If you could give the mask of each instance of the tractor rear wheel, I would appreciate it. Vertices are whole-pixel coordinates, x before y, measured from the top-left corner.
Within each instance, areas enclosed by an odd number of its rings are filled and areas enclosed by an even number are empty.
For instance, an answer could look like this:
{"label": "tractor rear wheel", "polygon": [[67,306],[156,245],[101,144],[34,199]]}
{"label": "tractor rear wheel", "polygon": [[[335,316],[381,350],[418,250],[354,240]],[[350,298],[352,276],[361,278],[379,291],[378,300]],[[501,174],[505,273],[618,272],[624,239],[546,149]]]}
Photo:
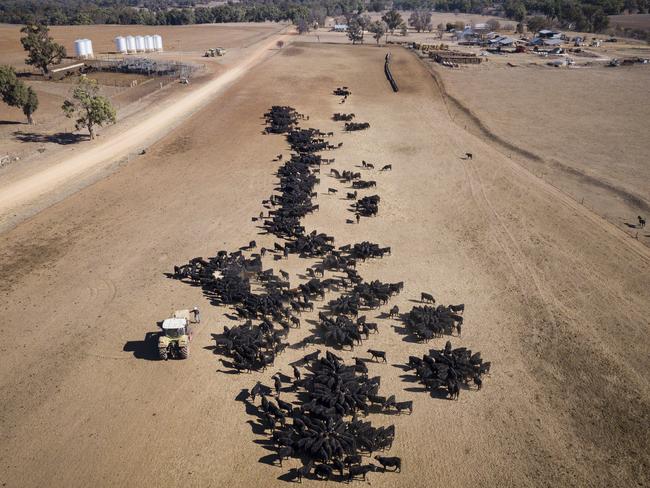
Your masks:
{"label": "tractor rear wheel", "polygon": [[162,360],[167,360],[168,358],[168,351],[167,347],[159,347],[159,358]]}
{"label": "tractor rear wheel", "polygon": [[179,348],[179,357],[182,359],[187,359],[189,355],[189,348],[188,346],[184,346]]}

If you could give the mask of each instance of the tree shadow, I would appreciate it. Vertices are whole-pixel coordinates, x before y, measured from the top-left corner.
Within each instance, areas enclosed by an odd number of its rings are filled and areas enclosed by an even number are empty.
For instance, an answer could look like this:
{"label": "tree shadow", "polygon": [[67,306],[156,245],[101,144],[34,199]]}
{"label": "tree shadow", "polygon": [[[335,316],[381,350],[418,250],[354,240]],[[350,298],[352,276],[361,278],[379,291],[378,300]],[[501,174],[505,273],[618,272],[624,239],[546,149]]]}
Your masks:
{"label": "tree shadow", "polygon": [[143,341],[127,341],[123,347],[123,351],[128,352],[132,352],[134,357],[140,359],[151,360],[149,361],[159,360],[158,351],[158,338],[159,334],[156,332],[147,332]]}
{"label": "tree shadow", "polygon": [[90,139],[88,135],[64,132],[60,132],[53,134],[42,134],[31,132],[15,131],[13,134],[16,138],[22,142],[37,143],[53,143],[61,145],[67,145],[79,143],[79,142]]}

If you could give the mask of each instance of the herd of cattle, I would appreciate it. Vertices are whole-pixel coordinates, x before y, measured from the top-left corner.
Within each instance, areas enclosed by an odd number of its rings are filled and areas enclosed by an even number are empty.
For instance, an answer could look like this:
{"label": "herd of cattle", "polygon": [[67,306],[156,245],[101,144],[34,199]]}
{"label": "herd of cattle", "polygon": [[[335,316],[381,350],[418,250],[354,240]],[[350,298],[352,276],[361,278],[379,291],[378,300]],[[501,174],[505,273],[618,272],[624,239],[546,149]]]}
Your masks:
{"label": "herd of cattle", "polygon": [[[323,159],[319,152],[337,148],[326,140],[330,135],[313,128],[301,129],[298,123],[309,118],[286,106],[274,106],[265,114],[267,134],[284,134],[292,152],[289,158],[278,156],[274,161],[285,161],[277,172],[279,182],[273,195],[262,203],[267,212],[253,218],[265,232],[279,239],[271,248],[258,248],[255,241],[234,252],[220,251],[211,259],[195,258],[185,265],[174,267],[174,277],[201,287],[213,305],[231,305],[242,323],[215,336],[217,352],[224,366],[238,372],[265,371],[287,347],[291,329],[301,327],[301,313],[315,311],[314,301],[325,299],[327,293],[336,292],[337,296],[320,307],[314,333],[303,341],[303,347],[311,343],[342,349],[353,349],[379,331],[379,324],[367,320],[365,313],[385,305],[403,290],[404,283],[366,282],[357,270],[357,262],[391,255],[391,248],[366,241],[337,247],[332,236],[317,231],[307,232],[302,220],[309,214],[319,210],[315,188],[320,182],[320,166],[335,161]],[[275,374],[275,402],[271,397],[271,390],[258,382],[250,391],[248,402],[257,416],[262,430],[270,433],[269,445],[277,452],[275,460],[281,465],[285,458],[299,458],[303,465],[285,474],[286,479],[300,481],[304,477],[338,480],[365,479],[368,472],[392,470],[401,471],[401,459],[396,457],[374,456],[379,464],[363,464],[362,456],[390,449],[395,435],[395,427],[374,427],[371,422],[358,419],[360,414],[413,412],[413,401],[397,401],[394,395],[379,396],[380,377],[369,378],[366,360],[356,357],[354,365],[346,365],[341,358],[327,349],[323,358],[317,350],[293,365],[294,379]],[[467,387],[472,381],[479,389],[482,384],[481,376],[489,372],[490,364],[464,348],[452,349],[448,342],[443,351],[432,350],[421,358],[410,356],[407,368],[414,370],[418,380],[434,393],[456,399],[462,384]],[[434,308],[435,299],[424,292],[421,298],[432,305],[417,306],[401,317],[397,305],[391,307],[389,316],[402,320],[419,341],[423,341],[456,331],[460,337],[464,305]],[[358,197],[358,190],[374,187],[376,182],[361,180],[361,173],[331,169],[331,176],[351,185],[355,191],[347,194],[357,218],[378,215],[379,195]],[[307,278],[297,286],[291,287],[288,272],[264,269],[263,260],[268,255],[279,261],[291,255],[320,260],[306,269]],[[385,351],[367,349],[372,360],[387,362]],[[346,86],[334,91],[345,100],[351,93]],[[334,120],[349,121],[355,114],[334,114]],[[281,399],[284,391],[296,398],[291,402]],[[362,168],[374,167],[364,161]]]}

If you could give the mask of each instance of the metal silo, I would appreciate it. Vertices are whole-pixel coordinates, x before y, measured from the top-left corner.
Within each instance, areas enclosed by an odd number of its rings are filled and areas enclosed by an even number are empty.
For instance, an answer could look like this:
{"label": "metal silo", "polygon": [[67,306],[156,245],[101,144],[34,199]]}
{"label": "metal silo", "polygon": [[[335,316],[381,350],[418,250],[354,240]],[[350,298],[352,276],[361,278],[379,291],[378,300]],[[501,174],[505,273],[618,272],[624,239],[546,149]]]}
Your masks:
{"label": "metal silo", "polygon": [[143,36],[137,36],[135,37],[136,47],[136,51],[140,52],[144,52],[146,48],[145,45],[145,41]]}
{"label": "metal silo", "polygon": [[156,34],[152,36],[154,41],[154,46],[156,51],[163,51],[163,47],[162,38],[161,36]]}
{"label": "metal silo", "polygon": [[74,43],[75,49],[75,53],[76,57],[81,58],[87,58],[88,56],[87,48],[85,43],[85,39],[77,39]]}
{"label": "metal silo", "polygon": [[92,58],[94,57],[94,54],[92,45],[92,41],[88,39],[84,39],[83,41],[86,47],[87,57]]}
{"label": "metal silo", "polygon": [[128,49],[127,48],[127,42],[125,38],[121,36],[119,36],[114,39],[116,51],[120,53],[126,53]]}
{"label": "metal silo", "polygon": [[154,47],[155,48],[153,39],[151,35],[146,35],[144,39],[145,39],[145,45],[146,51],[154,51]]}
{"label": "metal silo", "polygon": [[136,52],[136,41],[134,36],[127,36],[126,38],[127,50],[130,52]]}

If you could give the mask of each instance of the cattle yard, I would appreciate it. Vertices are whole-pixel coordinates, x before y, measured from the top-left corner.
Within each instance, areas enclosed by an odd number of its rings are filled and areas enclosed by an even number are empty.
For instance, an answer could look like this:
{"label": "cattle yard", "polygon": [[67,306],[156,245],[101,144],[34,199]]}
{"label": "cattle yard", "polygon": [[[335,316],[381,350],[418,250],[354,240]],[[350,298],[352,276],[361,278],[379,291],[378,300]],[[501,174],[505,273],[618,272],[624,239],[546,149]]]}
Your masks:
{"label": "cattle yard", "polygon": [[[0,456],[8,466],[0,481],[9,486],[38,486],[50,478],[62,486],[101,484],[194,484],[200,486],[287,486],[286,482],[370,482],[376,486],[421,486],[431,481],[454,486],[504,486],[642,484],[648,481],[648,439],[637,427],[650,411],[650,396],[638,373],[649,366],[646,351],[650,254],[645,246],[545,181],[464,122],[449,105],[443,77],[435,83],[428,66],[406,49],[311,43],[294,42],[276,52],[127,165],[0,235],[4,308],[8,315],[28,317],[19,334],[2,326],[13,347],[5,348],[6,370],[0,392],[5,397]],[[201,307],[201,323],[195,328],[190,359],[160,361],[152,333],[166,312],[191,305]]]}

